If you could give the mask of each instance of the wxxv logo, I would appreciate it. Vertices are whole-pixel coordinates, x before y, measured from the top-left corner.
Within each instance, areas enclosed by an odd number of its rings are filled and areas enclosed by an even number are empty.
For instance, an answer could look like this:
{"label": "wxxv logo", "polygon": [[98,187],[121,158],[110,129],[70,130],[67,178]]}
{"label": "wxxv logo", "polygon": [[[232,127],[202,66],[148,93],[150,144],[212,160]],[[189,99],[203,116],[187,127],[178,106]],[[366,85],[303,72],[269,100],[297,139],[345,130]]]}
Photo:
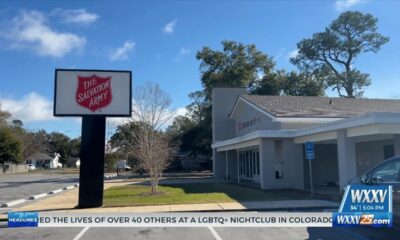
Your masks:
{"label": "wxxv logo", "polygon": [[338,212],[333,213],[333,226],[349,226],[360,225],[383,226],[392,226],[392,186],[388,185],[376,185],[372,186],[360,185],[349,185],[347,187]]}

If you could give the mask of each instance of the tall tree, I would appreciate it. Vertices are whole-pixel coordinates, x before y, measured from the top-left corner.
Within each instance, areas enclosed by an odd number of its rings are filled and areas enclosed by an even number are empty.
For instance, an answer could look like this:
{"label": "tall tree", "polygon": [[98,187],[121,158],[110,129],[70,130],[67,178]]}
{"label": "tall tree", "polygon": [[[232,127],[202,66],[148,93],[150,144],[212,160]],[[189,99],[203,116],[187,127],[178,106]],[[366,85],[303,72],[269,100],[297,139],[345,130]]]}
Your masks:
{"label": "tall tree", "polygon": [[77,138],[71,139],[69,142],[69,146],[70,156],[73,157],[78,157],[80,156],[80,152],[81,138],[79,137]]}
{"label": "tall tree", "polygon": [[282,80],[284,79],[279,75],[283,75],[279,72],[270,72],[266,74],[262,77],[263,78],[258,79],[250,90],[251,94],[264,95],[280,95],[282,92],[283,84]]}
{"label": "tall tree", "polygon": [[7,122],[8,118],[12,115],[10,113],[1,109],[1,103],[0,105],[0,127],[4,127],[8,125]]}
{"label": "tall tree", "polygon": [[44,151],[47,147],[47,142],[43,142],[39,137],[40,135],[40,131],[36,132],[32,132],[27,130],[23,127],[23,123],[21,120],[15,119],[13,119],[10,127],[14,136],[21,144],[22,154],[22,158],[25,159],[34,154],[37,153]]}
{"label": "tall tree", "polygon": [[10,128],[4,127],[0,127],[0,163],[11,162],[16,163],[20,163],[22,160],[22,151],[21,144],[18,140],[13,134],[12,130]]}
{"label": "tall tree", "polygon": [[363,93],[363,88],[371,84],[371,80],[368,73],[363,73],[354,67],[355,59],[362,53],[371,52],[375,53],[379,51],[382,45],[388,42],[389,38],[381,35],[377,31],[377,19],[370,14],[366,14],[356,11],[349,11],[343,13],[326,28],[325,31],[313,34],[312,38],[304,39],[297,44],[298,52],[297,57],[291,58],[291,62],[304,72],[313,74],[316,78],[323,79],[331,87],[338,92],[339,96],[348,98],[361,97]]}
{"label": "tall tree", "polygon": [[283,95],[294,96],[324,96],[324,91],[326,87],[324,82],[312,75],[307,75],[304,73],[299,73],[292,71],[288,73],[281,71],[279,74],[279,78],[282,85],[282,91]]}
{"label": "tall tree", "polygon": [[201,61],[200,66],[202,86],[203,85],[207,100],[211,99],[211,92],[214,87],[251,87],[262,73],[266,74],[272,71],[275,64],[273,60],[265,54],[257,49],[254,44],[246,45],[232,41],[222,41],[223,51],[213,50],[208,47],[204,47],[201,51],[197,52],[196,58]]}

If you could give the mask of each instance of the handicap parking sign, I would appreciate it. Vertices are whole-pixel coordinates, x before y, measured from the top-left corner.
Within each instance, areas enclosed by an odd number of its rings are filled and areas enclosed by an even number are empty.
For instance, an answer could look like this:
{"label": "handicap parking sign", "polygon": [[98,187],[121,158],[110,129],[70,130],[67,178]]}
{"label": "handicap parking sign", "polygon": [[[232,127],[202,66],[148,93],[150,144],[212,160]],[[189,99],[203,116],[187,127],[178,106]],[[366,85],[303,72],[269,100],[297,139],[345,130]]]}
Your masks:
{"label": "handicap parking sign", "polygon": [[313,160],[315,158],[314,151],[314,143],[312,142],[306,142],[305,145],[306,154],[306,158],[309,160]]}

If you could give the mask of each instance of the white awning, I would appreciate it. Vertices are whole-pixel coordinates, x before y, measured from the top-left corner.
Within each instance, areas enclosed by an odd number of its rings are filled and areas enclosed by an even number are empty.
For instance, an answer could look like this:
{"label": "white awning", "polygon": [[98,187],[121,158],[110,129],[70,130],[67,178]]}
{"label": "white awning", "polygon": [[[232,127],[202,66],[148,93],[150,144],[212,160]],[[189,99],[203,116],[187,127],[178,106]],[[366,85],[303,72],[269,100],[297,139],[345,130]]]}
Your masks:
{"label": "white awning", "polygon": [[256,131],[239,137],[217,142],[212,144],[212,148],[221,151],[225,151],[219,149],[237,149],[240,145],[242,143],[251,141],[262,138],[293,138],[296,143],[303,143],[307,141],[319,141],[332,140],[337,139],[336,130],[347,129],[349,137],[364,136],[379,134],[400,134],[400,113],[368,113],[368,114],[341,120],[321,124],[315,127],[300,129],[261,130]]}

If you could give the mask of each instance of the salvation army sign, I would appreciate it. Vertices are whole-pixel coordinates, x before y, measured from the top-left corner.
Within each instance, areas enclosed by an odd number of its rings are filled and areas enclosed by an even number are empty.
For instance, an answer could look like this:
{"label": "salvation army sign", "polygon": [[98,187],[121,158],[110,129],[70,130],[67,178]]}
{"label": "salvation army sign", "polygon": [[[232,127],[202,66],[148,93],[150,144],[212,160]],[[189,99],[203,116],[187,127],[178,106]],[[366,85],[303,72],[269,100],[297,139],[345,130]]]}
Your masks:
{"label": "salvation army sign", "polygon": [[101,77],[94,74],[88,77],[82,76],[77,76],[78,80],[78,84],[76,94],[76,101],[79,105],[88,109],[92,111],[92,112],[96,112],[96,110],[104,108],[110,104],[112,100],[111,76],[107,77]]}
{"label": "salvation army sign", "polygon": [[131,72],[129,71],[84,70],[56,69],[55,76],[55,89],[54,112],[54,116],[81,116],[92,115],[115,116],[131,116]]}

